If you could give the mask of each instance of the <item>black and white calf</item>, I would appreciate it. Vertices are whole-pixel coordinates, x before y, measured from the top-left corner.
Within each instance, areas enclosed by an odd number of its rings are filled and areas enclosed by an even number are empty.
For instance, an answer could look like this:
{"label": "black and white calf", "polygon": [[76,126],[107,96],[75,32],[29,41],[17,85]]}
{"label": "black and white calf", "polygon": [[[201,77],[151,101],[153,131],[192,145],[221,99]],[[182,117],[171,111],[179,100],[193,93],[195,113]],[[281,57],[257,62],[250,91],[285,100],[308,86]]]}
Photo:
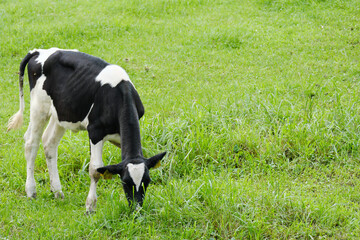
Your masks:
{"label": "black and white calf", "polygon": [[[46,49],[36,49],[29,52],[21,62],[19,79],[20,89],[20,109],[9,121],[8,130],[18,128],[22,125],[24,108],[23,83],[24,72],[27,64],[30,89],[30,123],[24,136],[25,142],[25,156],[27,163],[26,193],[28,197],[36,197],[36,189],[34,175],[34,165],[40,142],[42,138],[46,160],[49,171],[51,189],[54,193],[56,198],[64,197],[61,187],[57,166],[57,149],[61,139],[67,129],[74,131],[87,130],[89,136],[91,153],[89,171],[91,181],[89,193],[86,202],[86,209],[89,213],[94,210],[97,201],[96,187],[101,174],[119,174],[121,178],[126,197],[130,205],[136,203],[142,205],[146,190],[150,181],[149,170],[157,164],[164,156],[165,152],[148,159],[143,158],[140,137],[139,119],[144,115],[144,109],[140,98],[127,73],[119,66],[110,64],[96,57],[73,50],[61,50],[57,48]],[[108,140],[122,148],[121,154],[122,162],[118,164],[103,167],[102,155],[103,143]],[[48,121],[48,126],[43,130]]]}

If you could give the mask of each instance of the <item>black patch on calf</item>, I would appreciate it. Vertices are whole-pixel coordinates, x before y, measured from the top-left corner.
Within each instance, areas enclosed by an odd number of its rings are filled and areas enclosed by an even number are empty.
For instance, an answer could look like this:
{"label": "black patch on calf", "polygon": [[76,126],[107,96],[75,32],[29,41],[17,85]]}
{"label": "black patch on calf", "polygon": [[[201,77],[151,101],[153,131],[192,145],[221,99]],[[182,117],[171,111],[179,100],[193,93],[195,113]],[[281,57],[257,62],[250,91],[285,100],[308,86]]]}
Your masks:
{"label": "black patch on calf", "polygon": [[109,64],[102,60],[84,53],[69,51],[57,51],[46,60],[43,67],[43,72],[46,78],[43,88],[51,98],[57,112],[59,121],[65,121],[75,123],[84,119],[88,113],[94,100],[96,94],[101,85],[100,83],[95,81],[96,76]]}
{"label": "black patch on calf", "polygon": [[107,135],[116,133],[120,133],[119,121],[118,117],[118,113],[122,105],[122,94],[117,90],[118,86],[114,88],[107,84],[98,89],[94,101],[94,105],[88,117],[89,121],[88,129],[89,137],[94,145],[95,144],[103,139]]}
{"label": "black patch on calf", "polygon": [[39,79],[42,74],[42,68],[41,64],[36,62],[36,57],[37,59],[38,55],[36,55],[30,59],[28,63],[28,74],[30,89],[31,91],[35,86],[38,79]]}

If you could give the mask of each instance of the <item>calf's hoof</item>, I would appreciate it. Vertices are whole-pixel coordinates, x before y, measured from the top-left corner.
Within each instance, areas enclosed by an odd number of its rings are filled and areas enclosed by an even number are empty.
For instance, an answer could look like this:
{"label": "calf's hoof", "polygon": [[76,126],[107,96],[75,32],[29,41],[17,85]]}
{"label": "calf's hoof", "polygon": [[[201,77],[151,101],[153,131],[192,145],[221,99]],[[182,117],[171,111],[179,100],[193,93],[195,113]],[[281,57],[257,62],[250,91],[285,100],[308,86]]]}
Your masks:
{"label": "calf's hoof", "polygon": [[35,199],[37,196],[35,184],[29,184],[27,183],[25,187],[25,190],[28,198]]}
{"label": "calf's hoof", "polygon": [[54,195],[55,199],[64,199],[64,195],[62,191],[56,191],[58,192],[54,192]]}
{"label": "calf's hoof", "polygon": [[35,192],[33,193],[27,193],[27,197],[30,199],[36,199],[37,195],[37,193]]}
{"label": "calf's hoof", "polygon": [[96,213],[96,211],[94,210],[85,210],[87,211],[83,214],[86,216],[89,216]]}
{"label": "calf's hoof", "polygon": [[86,212],[87,214],[91,214],[91,213],[95,212],[96,204],[97,199],[96,201],[96,199],[88,198],[86,202]]}

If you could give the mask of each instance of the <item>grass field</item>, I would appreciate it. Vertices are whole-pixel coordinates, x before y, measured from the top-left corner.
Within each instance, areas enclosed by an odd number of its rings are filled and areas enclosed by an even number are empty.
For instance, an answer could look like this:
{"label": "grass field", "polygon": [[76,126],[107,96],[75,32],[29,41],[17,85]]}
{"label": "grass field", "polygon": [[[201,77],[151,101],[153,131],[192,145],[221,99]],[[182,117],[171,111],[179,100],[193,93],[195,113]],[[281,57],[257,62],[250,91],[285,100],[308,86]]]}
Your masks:
{"label": "grass field", "polygon": [[[0,117],[2,133],[0,137],[0,239],[360,239],[360,84],[360,2],[356,0],[192,0],[102,1],[80,0],[58,1],[0,0],[0,73],[1,88]],[[100,57],[109,62],[120,65],[128,72],[142,99],[146,112],[140,123],[144,155],[148,157],[165,150],[169,151],[160,168],[151,171],[152,180],[143,209],[139,212],[130,212],[119,179],[100,181],[98,189],[98,206],[95,214],[85,215],[85,203],[90,181],[88,174],[89,152],[87,132],[75,133],[67,132],[59,148],[59,170],[65,196],[65,200],[54,200],[51,192],[45,158],[41,147],[36,161],[37,199],[29,201],[24,190],[26,177],[23,137],[29,120],[29,85],[25,83],[26,112],[25,123],[20,131],[6,132],[7,119],[18,110],[18,68],[21,60],[30,49],[55,47],[76,49]],[[121,151],[108,143],[104,149],[104,164],[119,163]]]}

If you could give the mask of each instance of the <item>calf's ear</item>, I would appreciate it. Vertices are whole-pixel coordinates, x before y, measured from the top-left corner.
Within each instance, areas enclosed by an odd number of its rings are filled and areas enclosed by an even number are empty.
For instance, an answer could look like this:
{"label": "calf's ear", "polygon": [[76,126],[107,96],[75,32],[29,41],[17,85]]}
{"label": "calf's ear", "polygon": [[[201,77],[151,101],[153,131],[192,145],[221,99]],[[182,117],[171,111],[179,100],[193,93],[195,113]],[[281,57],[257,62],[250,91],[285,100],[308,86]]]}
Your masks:
{"label": "calf's ear", "polygon": [[158,154],[146,160],[146,167],[147,165],[148,169],[150,169],[155,167],[155,168],[160,166],[160,161],[166,154],[166,152],[164,152],[159,154]]}
{"label": "calf's ear", "polygon": [[121,173],[122,169],[122,165],[120,164],[116,164],[114,165],[110,165],[103,167],[97,169],[98,172],[106,179],[111,179],[112,177],[112,175],[119,174]]}

